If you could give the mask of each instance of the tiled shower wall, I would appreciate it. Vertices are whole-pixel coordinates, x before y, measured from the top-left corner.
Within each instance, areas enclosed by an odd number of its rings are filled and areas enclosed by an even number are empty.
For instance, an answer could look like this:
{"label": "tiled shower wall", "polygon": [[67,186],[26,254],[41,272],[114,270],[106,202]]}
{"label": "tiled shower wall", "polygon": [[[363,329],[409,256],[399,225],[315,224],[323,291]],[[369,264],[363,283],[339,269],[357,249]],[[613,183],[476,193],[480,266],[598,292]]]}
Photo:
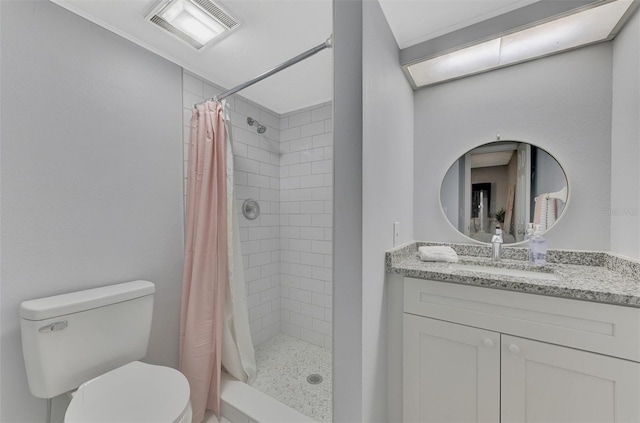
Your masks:
{"label": "tiled shower wall", "polygon": [[281,329],[283,333],[331,349],[332,338],[332,208],[333,143],[332,106],[328,103],[285,115],[280,118],[281,140],[280,182],[281,266]]}
{"label": "tiled shower wall", "polygon": [[[247,292],[251,333],[254,345],[259,345],[281,331],[287,334],[327,348],[331,348],[331,297],[332,171],[332,136],[331,103],[323,104],[281,116],[265,108],[235,95],[227,99],[231,116],[235,172],[234,177]],[[183,103],[185,188],[191,113],[193,104],[220,93],[222,89],[184,71],[183,76]],[[240,207],[247,197],[259,200],[262,214],[251,222],[242,216]],[[261,135],[245,122],[249,116],[267,126],[267,131]]]}

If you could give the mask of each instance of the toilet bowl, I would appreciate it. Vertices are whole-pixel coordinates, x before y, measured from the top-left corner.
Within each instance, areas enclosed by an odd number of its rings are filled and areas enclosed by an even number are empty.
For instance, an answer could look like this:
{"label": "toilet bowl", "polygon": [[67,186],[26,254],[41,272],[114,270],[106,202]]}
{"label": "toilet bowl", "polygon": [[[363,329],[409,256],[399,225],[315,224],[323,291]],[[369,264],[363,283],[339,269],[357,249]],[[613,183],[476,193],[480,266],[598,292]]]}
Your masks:
{"label": "toilet bowl", "polygon": [[184,376],[175,369],[135,361],[104,374],[82,384],[74,394],[65,416],[64,423],[110,423],[114,422],[125,423],[190,423],[192,415],[189,399],[189,385]]}

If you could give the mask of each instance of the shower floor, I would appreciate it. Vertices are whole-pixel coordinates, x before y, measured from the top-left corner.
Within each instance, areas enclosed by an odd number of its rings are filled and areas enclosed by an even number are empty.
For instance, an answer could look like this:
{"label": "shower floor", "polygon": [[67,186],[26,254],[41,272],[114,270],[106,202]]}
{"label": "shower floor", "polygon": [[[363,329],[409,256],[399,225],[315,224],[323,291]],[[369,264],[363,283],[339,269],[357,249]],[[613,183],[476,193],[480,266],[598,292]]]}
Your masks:
{"label": "shower floor", "polygon": [[[256,363],[258,370],[256,380],[252,385],[257,389],[298,411],[320,422],[331,422],[332,416],[332,370],[331,351],[283,334],[279,334],[258,346],[255,351]],[[307,376],[318,373],[323,379],[321,383],[313,385],[307,382]]]}

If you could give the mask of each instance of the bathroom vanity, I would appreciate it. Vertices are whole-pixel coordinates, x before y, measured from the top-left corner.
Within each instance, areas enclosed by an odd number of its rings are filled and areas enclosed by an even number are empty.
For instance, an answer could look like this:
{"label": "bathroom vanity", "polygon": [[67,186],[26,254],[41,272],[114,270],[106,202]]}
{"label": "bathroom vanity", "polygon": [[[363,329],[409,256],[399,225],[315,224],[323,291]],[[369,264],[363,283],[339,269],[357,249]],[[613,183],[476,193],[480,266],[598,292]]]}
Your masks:
{"label": "bathroom vanity", "polygon": [[481,257],[490,250],[485,246],[451,245],[461,258],[459,264],[420,262],[415,254],[419,245],[430,244],[413,242],[387,252],[386,258],[388,299],[389,421],[426,422],[640,422],[640,265],[608,254],[550,250],[548,267],[536,268],[524,261],[527,249],[511,248],[505,250],[506,259],[496,265]]}

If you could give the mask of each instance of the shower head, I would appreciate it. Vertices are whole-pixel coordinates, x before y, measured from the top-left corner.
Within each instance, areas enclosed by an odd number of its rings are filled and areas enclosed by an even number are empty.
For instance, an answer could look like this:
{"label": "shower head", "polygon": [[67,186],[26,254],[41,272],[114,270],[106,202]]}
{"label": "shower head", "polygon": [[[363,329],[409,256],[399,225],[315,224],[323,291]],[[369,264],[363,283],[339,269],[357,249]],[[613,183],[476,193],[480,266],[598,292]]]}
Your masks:
{"label": "shower head", "polygon": [[266,126],[261,124],[256,120],[251,117],[247,117],[247,124],[251,126],[254,126],[254,124],[256,125],[258,134],[262,134],[266,132],[267,128]]}

